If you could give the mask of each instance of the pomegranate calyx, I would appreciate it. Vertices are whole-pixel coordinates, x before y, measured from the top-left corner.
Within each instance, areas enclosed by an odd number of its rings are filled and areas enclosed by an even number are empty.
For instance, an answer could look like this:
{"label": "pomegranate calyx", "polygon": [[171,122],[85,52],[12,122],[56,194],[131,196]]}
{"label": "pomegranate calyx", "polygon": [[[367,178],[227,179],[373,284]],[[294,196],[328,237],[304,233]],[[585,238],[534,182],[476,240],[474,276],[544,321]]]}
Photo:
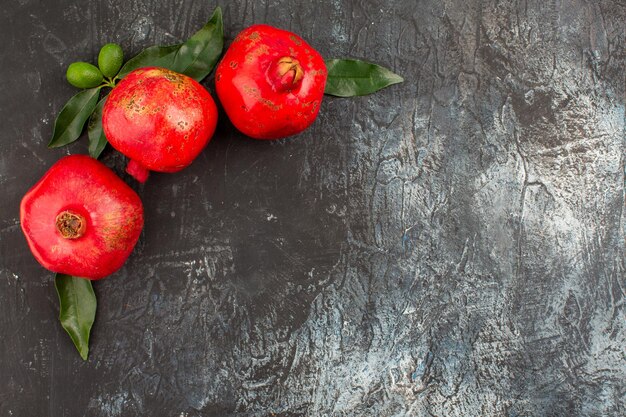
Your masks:
{"label": "pomegranate calyx", "polygon": [[87,226],[85,218],[81,215],[68,210],[65,210],[58,214],[55,221],[56,226],[63,238],[70,239],[77,239],[84,235]]}
{"label": "pomegranate calyx", "polygon": [[304,72],[298,60],[290,56],[280,57],[272,66],[270,76],[276,89],[281,91],[294,89],[299,84],[304,75]]}

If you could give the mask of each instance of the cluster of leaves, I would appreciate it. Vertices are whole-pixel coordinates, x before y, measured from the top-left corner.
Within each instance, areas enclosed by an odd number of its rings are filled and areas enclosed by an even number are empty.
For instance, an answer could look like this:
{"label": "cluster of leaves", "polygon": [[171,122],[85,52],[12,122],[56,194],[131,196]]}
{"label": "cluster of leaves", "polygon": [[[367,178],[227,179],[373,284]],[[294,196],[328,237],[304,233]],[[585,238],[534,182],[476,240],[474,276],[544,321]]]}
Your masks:
{"label": "cluster of leaves", "polygon": [[[224,44],[222,12],[218,6],[209,20],[204,26],[185,42],[167,46],[151,46],[126,62],[115,76],[108,77],[101,85],[83,90],[71,98],[62,109],[55,122],[52,138],[48,145],[51,148],[61,147],[77,140],[81,136],[86,124],[89,138],[89,154],[97,159],[105,148],[107,142],[102,125],[102,112],[107,98],[105,88],[115,88],[116,83],[137,68],[152,66],[163,67],[186,75],[200,82],[212,71],[221,56]],[[86,360],[88,355],[90,331],[95,319],[97,302],[91,281],[81,278],[57,273],[55,283],[60,302],[60,322],[70,336],[82,358]],[[351,59],[327,59],[326,63],[328,76],[325,94],[341,97],[359,96],[372,93],[390,85],[402,82],[402,78],[385,68],[368,62]]]}

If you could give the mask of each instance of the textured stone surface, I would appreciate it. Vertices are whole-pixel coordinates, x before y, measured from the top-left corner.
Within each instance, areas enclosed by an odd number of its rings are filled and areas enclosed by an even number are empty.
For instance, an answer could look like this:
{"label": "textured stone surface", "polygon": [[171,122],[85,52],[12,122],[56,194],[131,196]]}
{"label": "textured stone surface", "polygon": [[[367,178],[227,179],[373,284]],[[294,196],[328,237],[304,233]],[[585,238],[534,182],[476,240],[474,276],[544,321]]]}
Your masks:
{"label": "textured stone surface", "polygon": [[[0,202],[0,415],[7,416],[482,416],[614,416],[626,414],[625,316],[624,111],[626,6],[623,1],[502,1],[490,0],[368,1],[223,1],[227,41],[249,24],[264,22],[298,32],[326,57],[353,56],[385,64],[404,76],[407,82],[366,98],[326,100],[315,126],[296,138],[270,143],[244,139],[223,116],[215,138],[193,166],[176,175],[153,175],[143,187],[131,182],[146,203],[146,227],[136,251],[121,272],[95,285],[99,301],[89,360],[83,363],[57,321],[58,307],[51,276],[34,261],[19,230],[19,198],[61,154],[86,152],[85,140],[61,151],[45,149],[55,115],[74,91],[63,79],[66,66],[74,60],[93,60],[101,44],[119,41],[130,56],[148,45],[175,43],[204,24],[215,3],[189,0],[159,2],[146,0],[52,1],[20,0],[4,4],[0,13],[0,60],[2,64],[0,183],[4,196]],[[124,159],[109,149],[102,160],[123,175]]]}

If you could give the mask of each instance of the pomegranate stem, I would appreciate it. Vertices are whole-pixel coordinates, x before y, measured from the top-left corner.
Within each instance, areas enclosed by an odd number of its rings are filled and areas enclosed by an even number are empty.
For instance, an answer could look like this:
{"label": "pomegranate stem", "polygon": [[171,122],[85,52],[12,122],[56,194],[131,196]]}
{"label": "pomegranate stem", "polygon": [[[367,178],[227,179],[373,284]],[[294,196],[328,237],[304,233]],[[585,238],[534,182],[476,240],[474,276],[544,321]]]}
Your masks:
{"label": "pomegranate stem", "polygon": [[128,164],[125,171],[141,183],[145,183],[149,175],[149,170],[138,162],[131,159]]}

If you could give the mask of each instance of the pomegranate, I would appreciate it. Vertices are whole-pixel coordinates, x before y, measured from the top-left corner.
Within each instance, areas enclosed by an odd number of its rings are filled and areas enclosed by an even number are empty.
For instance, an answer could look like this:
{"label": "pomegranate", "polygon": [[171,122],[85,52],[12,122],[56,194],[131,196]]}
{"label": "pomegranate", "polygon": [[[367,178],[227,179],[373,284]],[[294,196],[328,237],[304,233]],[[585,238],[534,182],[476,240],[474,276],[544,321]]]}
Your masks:
{"label": "pomegranate", "polygon": [[41,265],[52,271],[90,279],[99,279],[111,274],[120,268],[133,250],[143,227],[143,207],[139,196],[111,170],[93,158],[82,155],[66,156],[52,166],[39,182],[28,191],[21,201],[20,214],[21,226],[33,255]]}
{"label": "pomegranate", "polygon": [[296,134],[302,131],[312,124],[318,114],[326,83],[327,73],[324,61],[318,52],[295,34],[266,25],[254,25],[242,31],[234,40],[216,69],[215,83],[218,96],[228,116],[235,127],[248,136],[258,139],[277,139]]}
{"label": "pomegranate", "polygon": [[209,141],[215,130],[217,122],[217,109],[215,103],[207,90],[190,77],[160,67],[148,67],[138,69],[128,74],[110,93],[103,110],[103,128],[110,145],[131,159],[126,170],[140,182],[145,182],[148,176],[149,170],[169,173],[176,172],[188,166],[198,155]]}

